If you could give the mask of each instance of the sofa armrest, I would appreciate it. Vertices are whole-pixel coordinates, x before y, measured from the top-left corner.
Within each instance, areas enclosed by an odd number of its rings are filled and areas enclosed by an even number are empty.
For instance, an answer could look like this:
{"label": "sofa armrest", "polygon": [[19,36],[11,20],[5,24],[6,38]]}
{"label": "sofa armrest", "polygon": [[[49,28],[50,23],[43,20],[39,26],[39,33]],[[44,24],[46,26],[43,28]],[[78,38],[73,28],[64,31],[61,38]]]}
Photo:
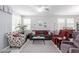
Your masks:
{"label": "sofa armrest", "polygon": [[73,42],[67,41],[62,41],[61,44],[68,44],[73,45]]}
{"label": "sofa armrest", "polygon": [[79,53],[79,48],[70,48],[69,51],[69,53]]}

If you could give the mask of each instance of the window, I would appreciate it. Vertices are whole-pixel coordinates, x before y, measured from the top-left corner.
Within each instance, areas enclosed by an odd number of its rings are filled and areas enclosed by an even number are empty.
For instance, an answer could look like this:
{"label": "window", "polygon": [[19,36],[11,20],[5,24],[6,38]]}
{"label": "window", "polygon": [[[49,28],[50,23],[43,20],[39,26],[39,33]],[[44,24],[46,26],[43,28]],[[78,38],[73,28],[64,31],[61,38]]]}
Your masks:
{"label": "window", "polygon": [[58,23],[58,30],[63,29],[61,28],[65,27],[65,19],[63,18],[58,18],[57,22],[58,20],[57,25]]}
{"label": "window", "polygon": [[67,18],[67,27],[72,28],[74,29],[75,27],[74,19],[72,18]]}
{"label": "window", "polygon": [[64,27],[75,29],[75,25],[74,18],[59,18],[57,19],[58,23],[57,22],[58,26],[58,30],[62,29]]}
{"label": "window", "polygon": [[21,16],[14,14],[12,16],[12,31],[17,31],[18,29],[17,27],[17,29],[15,28],[19,25],[17,24],[21,24]]}
{"label": "window", "polygon": [[23,19],[23,24],[27,26],[26,29],[29,30],[31,29],[31,19]]}

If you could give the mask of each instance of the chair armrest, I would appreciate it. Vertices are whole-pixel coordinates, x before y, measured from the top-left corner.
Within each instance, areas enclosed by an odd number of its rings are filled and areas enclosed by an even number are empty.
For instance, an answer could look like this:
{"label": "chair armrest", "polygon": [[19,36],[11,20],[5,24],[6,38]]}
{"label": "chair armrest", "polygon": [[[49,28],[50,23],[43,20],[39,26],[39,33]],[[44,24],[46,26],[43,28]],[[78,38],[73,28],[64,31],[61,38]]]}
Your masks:
{"label": "chair armrest", "polygon": [[69,51],[69,53],[79,53],[79,48],[70,48]]}
{"label": "chair armrest", "polygon": [[22,34],[19,35],[24,38],[24,35]]}

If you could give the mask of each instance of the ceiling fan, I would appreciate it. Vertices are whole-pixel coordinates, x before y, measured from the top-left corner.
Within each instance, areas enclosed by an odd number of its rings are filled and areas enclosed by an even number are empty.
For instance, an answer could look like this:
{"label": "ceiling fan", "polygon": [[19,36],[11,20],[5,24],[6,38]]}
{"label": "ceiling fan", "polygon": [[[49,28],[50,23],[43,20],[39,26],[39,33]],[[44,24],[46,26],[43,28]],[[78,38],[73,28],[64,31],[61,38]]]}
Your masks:
{"label": "ceiling fan", "polygon": [[49,12],[50,10],[48,6],[38,6],[37,8],[38,12]]}

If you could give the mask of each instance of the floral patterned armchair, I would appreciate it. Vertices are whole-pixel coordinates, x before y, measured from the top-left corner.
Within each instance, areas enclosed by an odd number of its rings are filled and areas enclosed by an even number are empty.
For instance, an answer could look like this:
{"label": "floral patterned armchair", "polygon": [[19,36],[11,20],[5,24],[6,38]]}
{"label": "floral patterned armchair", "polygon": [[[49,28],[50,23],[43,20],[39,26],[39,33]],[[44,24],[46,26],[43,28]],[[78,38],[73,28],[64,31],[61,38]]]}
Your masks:
{"label": "floral patterned armchair", "polygon": [[8,36],[8,40],[10,47],[16,47],[20,48],[25,42],[24,35],[16,32],[12,32],[14,33],[9,33]]}

